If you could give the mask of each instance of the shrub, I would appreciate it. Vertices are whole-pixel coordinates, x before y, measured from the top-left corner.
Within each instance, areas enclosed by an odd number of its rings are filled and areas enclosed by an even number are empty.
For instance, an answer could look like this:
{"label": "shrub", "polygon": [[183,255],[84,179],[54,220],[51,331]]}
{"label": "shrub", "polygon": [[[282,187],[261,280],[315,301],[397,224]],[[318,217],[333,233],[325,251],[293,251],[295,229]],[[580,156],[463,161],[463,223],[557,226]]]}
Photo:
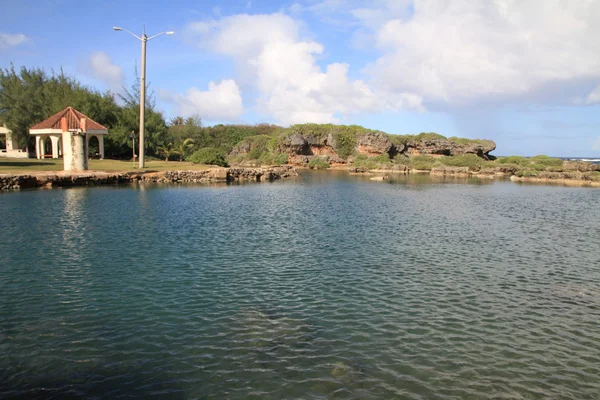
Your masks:
{"label": "shrub", "polygon": [[497,162],[500,164],[513,164],[518,165],[523,167],[528,166],[532,163],[531,162],[528,158],[520,156],[508,156],[506,157],[502,157],[498,158]]}
{"label": "shrub", "polygon": [[480,169],[485,165],[486,161],[474,154],[462,154],[464,155],[450,156],[444,157],[438,160],[443,164],[448,166],[461,167],[469,167],[470,170],[476,171]]}
{"label": "shrub", "polygon": [[444,136],[440,134],[433,132],[423,132],[415,136],[415,140],[417,141],[432,140],[446,140],[448,139]]}
{"label": "shrub", "polygon": [[200,164],[215,165],[226,167],[228,166],[223,153],[217,149],[208,147],[200,149],[195,152],[189,157],[189,161]]}
{"label": "shrub", "polygon": [[410,168],[414,169],[421,170],[430,170],[436,166],[440,164],[436,158],[429,156],[416,156],[409,159]]}
{"label": "shrub", "polygon": [[287,154],[279,153],[264,153],[259,159],[261,165],[282,165],[287,163],[288,161],[288,156]]}
{"label": "shrub", "polygon": [[515,174],[516,176],[521,177],[537,177],[539,173],[538,171],[531,170],[525,169],[521,169],[515,172]]}
{"label": "shrub", "polygon": [[391,160],[387,154],[382,154],[378,156],[371,157],[367,157],[366,155],[360,154],[356,156],[355,155],[354,164],[355,167],[361,167],[369,169],[381,169],[382,167],[391,166]]}
{"label": "shrub", "polygon": [[544,155],[539,155],[537,156],[531,157],[531,159],[530,159],[536,166],[541,167],[549,167],[557,169],[562,169],[564,160],[558,158],[554,158]]}
{"label": "shrub", "polygon": [[315,157],[308,163],[309,168],[314,169],[326,169],[330,167],[330,164],[324,159],[320,157]]}

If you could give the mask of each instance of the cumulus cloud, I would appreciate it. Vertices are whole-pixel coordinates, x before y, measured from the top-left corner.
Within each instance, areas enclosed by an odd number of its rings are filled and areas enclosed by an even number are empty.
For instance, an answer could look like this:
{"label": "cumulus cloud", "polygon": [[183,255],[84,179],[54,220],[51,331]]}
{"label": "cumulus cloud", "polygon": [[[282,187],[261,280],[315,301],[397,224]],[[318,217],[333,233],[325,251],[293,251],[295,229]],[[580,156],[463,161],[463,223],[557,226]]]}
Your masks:
{"label": "cumulus cloud", "polygon": [[106,84],[112,90],[116,92],[121,90],[124,80],[124,75],[121,67],[113,64],[109,56],[102,52],[95,52],[90,54],[85,63],[84,68],[86,74]]}
{"label": "cumulus cloud", "polygon": [[374,92],[364,80],[353,80],[348,77],[348,64],[331,63],[323,69],[317,63],[317,57],[323,53],[324,48],[319,42],[301,38],[302,25],[296,20],[284,14],[277,13],[266,15],[236,15],[208,22],[193,23],[187,28],[198,43],[217,53],[232,57],[236,63],[242,82],[255,86],[259,90],[258,110],[274,117],[283,124],[314,122],[336,122],[340,116],[356,113],[407,108],[422,109],[420,96],[401,91],[390,93],[386,91]]}
{"label": "cumulus cloud", "polygon": [[589,105],[594,104],[599,104],[600,102],[600,85],[598,85],[598,86],[588,94],[585,100],[585,104]]}
{"label": "cumulus cloud", "polygon": [[207,91],[203,91],[193,87],[189,89],[183,94],[175,94],[162,90],[159,91],[159,96],[164,100],[174,104],[177,109],[177,113],[186,116],[196,114],[207,120],[235,120],[239,118],[244,111],[241,92],[235,81],[231,80],[224,80],[218,83],[210,82]]}
{"label": "cumulus cloud", "polygon": [[[526,97],[544,101],[560,101],[567,87],[573,88],[584,82],[597,82],[600,77],[600,41],[591,39],[600,36],[600,2],[591,0],[560,1],[556,0],[380,0],[377,7],[356,8],[350,12],[366,29],[370,29],[381,56],[366,69],[376,82],[397,92],[409,92],[422,97],[427,101],[456,105],[472,104],[483,99],[499,100]],[[560,87],[564,90],[554,90],[554,97],[548,98],[544,91],[550,87]]]}
{"label": "cumulus cloud", "polygon": [[0,50],[8,49],[14,47],[18,46],[29,41],[30,40],[26,35],[22,34],[18,34],[0,33]]}

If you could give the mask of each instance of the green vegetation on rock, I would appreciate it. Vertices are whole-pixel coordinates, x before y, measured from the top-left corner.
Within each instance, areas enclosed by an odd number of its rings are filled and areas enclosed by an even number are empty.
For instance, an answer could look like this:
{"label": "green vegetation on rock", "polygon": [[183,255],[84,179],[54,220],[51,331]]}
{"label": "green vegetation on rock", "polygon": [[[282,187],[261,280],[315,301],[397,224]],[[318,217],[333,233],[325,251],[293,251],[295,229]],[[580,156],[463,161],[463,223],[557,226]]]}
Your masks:
{"label": "green vegetation on rock", "polygon": [[189,157],[189,161],[200,164],[215,165],[226,167],[228,166],[228,164],[223,153],[219,149],[206,147],[208,148],[203,148],[196,151]]}
{"label": "green vegetation on rock", "polygon": [[312,169],[326,169],[330,167],[330,165],[326,160],[326,159],[319,157],[315,157],[309,162],[308,167]]}

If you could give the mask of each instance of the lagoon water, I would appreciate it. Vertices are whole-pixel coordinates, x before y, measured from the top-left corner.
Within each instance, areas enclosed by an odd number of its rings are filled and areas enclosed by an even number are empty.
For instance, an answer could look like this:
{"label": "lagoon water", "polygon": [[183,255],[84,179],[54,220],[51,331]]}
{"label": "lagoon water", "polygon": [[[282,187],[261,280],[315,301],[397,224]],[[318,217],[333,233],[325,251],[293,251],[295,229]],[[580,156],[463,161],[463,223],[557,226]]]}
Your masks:
{"label": "lagoon water", "polygon": [[341,173],[304,173],[297,179],[272,183],[223,186],[134,186],[25,191],[0,194],[0,398],[50,398],[313,399],[343,398],[377,399],[547,399],[597,399],[600,393],[600,190],[468,180],[433,181],[427,175],[380,182]]}

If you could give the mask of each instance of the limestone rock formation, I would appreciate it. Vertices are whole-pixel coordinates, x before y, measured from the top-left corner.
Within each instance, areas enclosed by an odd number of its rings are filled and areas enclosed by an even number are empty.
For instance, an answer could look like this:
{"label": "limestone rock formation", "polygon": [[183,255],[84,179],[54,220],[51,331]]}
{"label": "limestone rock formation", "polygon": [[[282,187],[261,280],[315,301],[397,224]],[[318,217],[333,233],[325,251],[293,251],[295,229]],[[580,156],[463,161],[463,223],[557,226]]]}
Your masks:
{"label": "limestone rock formation", "polygon": [[441,156],[453,156],[465,154],[474,154],[482,158],[487,159],[490,152],[495,150],[496,146],[495,142],[488,140],[473,141],[469,143],[458,143],[453,141],[442,139],[435,139],[431,140],[425,140],[417,142],[411,142],[407,143],[405,153],[410,156],[420,155]]}

